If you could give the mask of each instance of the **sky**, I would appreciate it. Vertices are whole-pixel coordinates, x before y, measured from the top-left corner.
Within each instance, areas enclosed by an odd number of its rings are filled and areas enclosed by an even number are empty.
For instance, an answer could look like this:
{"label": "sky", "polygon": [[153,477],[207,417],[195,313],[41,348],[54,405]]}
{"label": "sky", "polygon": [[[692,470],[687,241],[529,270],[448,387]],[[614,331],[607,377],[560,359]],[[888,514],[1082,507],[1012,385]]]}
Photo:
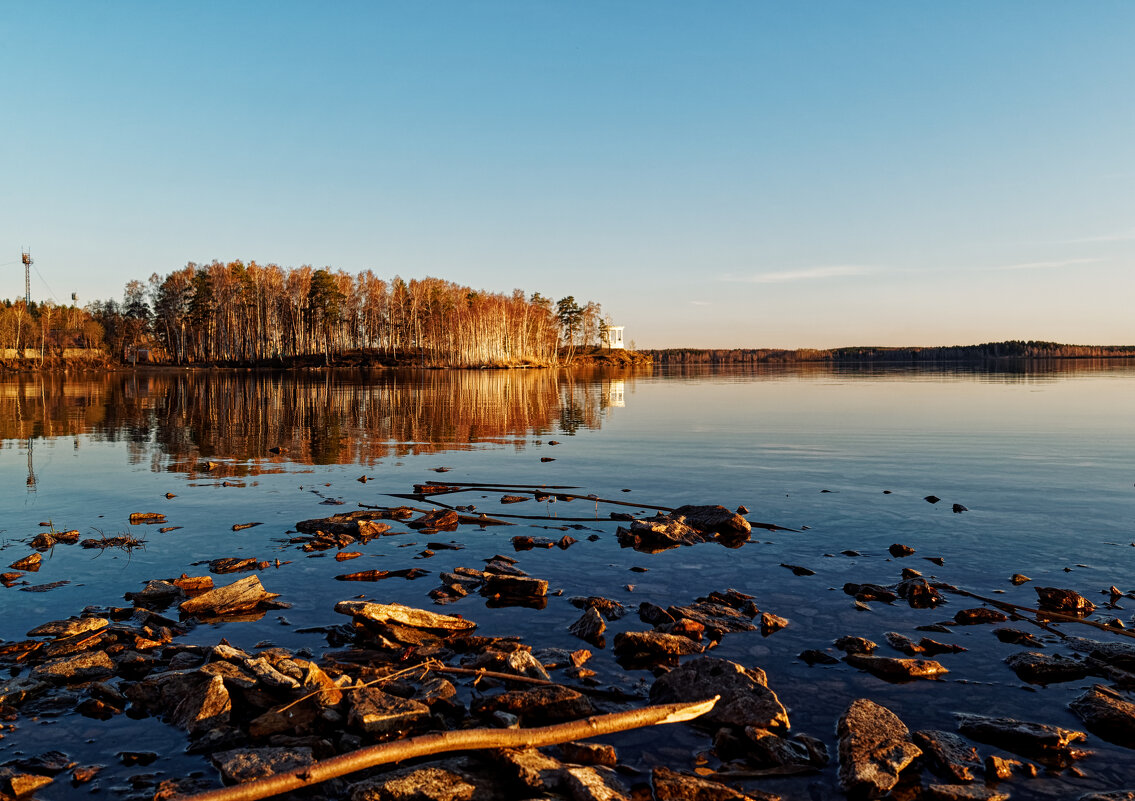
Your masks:
{"label": "sky", "polygon": [[22,249],[32,251],[32,299],[121,299],[124,283],[217,258],[444,279],[478,289],[594,300],[637,348],[946,345],[1028,338],[1078,344],[1135,344],[1135,1],[959,0],[950,3],[619,0],[399,2],[125,2],[0,2],[0,298],[23,296]]}

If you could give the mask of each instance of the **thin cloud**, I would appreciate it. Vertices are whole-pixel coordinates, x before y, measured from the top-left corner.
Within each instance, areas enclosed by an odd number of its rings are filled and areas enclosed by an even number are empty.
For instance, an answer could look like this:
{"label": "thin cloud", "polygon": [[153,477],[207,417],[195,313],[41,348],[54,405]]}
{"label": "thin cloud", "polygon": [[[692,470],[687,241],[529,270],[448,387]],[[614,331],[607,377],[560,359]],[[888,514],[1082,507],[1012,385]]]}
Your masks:
{"label": "thin cloud", "polygon": [[1100,258],[1078,258],[1055,261],[1045,261],[1015,264],[1002,266],[994,268],[998,270],[1024,270],[1047,269],[1055,269],[1100,262]]}
{"label": "thin cloud", "polygon": [[695,300],[691,300],[690,303],[695,306],[708,306],[713,305],[708,301]]}
{"label": "thin cloud", "polygon": [[829,265],[800,269],[756,274],[749,276],[736,276],[728,275],[722,280],[752,283],[780,283],[860,276],[877,273],[881,271],[878,267],[859,265]]}
{"label": "thin cloud", "polygon": [[1085,243],[1116,242],[1135,240],[1135,230],[1129,230],[1129,231],[1097,236],[1063,240],[1064,243]]}

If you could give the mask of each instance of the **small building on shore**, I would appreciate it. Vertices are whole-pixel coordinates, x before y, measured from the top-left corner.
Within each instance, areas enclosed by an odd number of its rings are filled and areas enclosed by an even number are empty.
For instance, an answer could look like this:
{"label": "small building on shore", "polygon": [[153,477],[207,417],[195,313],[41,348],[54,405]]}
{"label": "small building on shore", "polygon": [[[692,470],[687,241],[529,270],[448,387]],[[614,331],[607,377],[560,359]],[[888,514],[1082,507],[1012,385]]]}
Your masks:
{"label": "small building on shore", "polygon": [[610,349],[625,349],[623,336],[624,326],[604,326],[602,332],[602,347]]}

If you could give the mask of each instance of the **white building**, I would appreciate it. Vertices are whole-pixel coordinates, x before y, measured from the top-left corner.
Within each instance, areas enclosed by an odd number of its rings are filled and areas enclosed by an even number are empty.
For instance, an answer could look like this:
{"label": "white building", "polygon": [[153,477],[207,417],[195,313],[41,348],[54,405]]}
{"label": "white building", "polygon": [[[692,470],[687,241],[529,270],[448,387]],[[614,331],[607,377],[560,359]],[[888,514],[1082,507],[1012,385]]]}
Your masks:
{"label": "white building", "polygon": [[623,335],[624,327],[620,326],[605,326],[602,332],[602,341],[603,347],[610,349],[625,349]]}

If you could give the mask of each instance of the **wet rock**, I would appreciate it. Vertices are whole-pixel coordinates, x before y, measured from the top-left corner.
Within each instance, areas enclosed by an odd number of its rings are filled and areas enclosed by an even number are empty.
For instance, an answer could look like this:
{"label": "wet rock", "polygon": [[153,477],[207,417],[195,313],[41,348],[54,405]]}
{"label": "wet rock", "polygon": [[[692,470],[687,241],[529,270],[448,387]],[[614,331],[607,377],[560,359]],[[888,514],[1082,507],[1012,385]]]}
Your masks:
{"label": "wet rock", "polygon": [[653,767],[651,779],[654,801],[774,801],[781,797],[759,791],[749,791],[750,795],[723,784],[687,774],[677,772],[663,766]]}
{"label": "wet rock", "polygon": [[989,787],[966,784],[932,784],[927,787],[924,797],[930,801],[1006,801],[1010,798],[1009,794]]}
{"label": "wet rock", "polygon": [[1016,573],[1011,576],[1009,580],[1015,586],[1031,581],[1031,578],[1020,573]]}
{"label": "wet rock", "polygon": [[704,649],[701,645],[683,636],[663,633],[658,631],[636,631],[634,632],[621,632],[615,636],[613,646],[615,653],[619,658],[631,661],[671,658],[684,655],[701,653]]}
{"label": "wet rock", "polygon": [[[788,737],[750,726],[744,729],[744,758],[758,768],[797,768],[820,769],[830,761],[830,756],[824,742],[805,734],[798,734]],[[723,728],[718,734],[730,731]]]}
{"label": "wet rock", "polygon": [[9,567],[15,570],[19,570],[31,572],[35,572],[39,570],[42,562],[42,556],[37,552],[12,563]]}
{"label": "wet rock", "polygon": [[228,723],[232,706],[231,699],[221,676],[213,676],[208,680],[198,684],[180,700],[170,715],[170,722],[184,729],[193,735]]}
{"label": "wet rock", "polygon": [[630,793],[626,786],[612,769],[600,766],[569,766],[564,769],[564,784],[573,801],[629,801]]}
{"label": "wet rock", "polygon": [[685,523],[669,516],[660,514],[653,517],[632,520],[629,528],[619,527],[615,533],[620,547],[630,547],[637,551],[647,553],[655,553],[685,545],[692,545],[707,541],[707,537]]}
{"label": "wet rock", "polygon": [[0,771],[0,790],[10,798],[17,798],[27,796],[44,787],[53,783],[53,778],[8,767],[2,767]]}
{"label": "wet rock", "polygon": [[1068,637],[1063,641],[1077,651],[1087,653],[1092,658],[1130,672],[1135,672],[1135,645],[1124,642],[1103,642],[1077,637]]}
{"label": "wet rock", "polygon": [[810,666],[817,664],[830,665],[835,664],[839,664],[840,660],[826,652],[815,649],[807,649],[799,654],[797,657]]}
{"label": "wet rock", "polygon": [[38,681],[44,681],[56,684],[74,683],[109,677],[115,673],[115,664],[104,651],[96,650],[40,664],[31,671],[31,679]]}
{"label": "wet rock", "polygon": [[1014,776],[1035,777],[1038,773],[1036,766],[1030,763],[1026,763],[1015,759],[994,755],[986,756],[984,764],[984,774],[987,781],[999,781],[1008,779]]}
{"label": "wet rock", "polygon": [[852,654],[845,656],[844,661],[853,666],[867,671],[883,679],[896,682],[935,677],[947,673],[947,669],[937,661],[928,659],[894,658],[863,654]]}
{"label": "wet rock", "polygon": [[1066,729],[1048,724],[1029,722],[1008,718],[1001,718],[972,714],[958,713],[957,717],[959,731],[965,736],[1041,762],[1050,766],[1060,767],[1069,765],[1074,760],[1085,756],[1086,752],[1074,748],[1073,744],[1084,740],[1088,736],[1084,732]]}
{"label": "wet rock", "polygon": [[909,731],[899,718],[888,709],[865,698],[854,700],[836,725],[839,742],[839,777],[841,786],[849,795],[874,797],[886,793],[898,783],[898,774],[923,752],[912,742]]}
{"label": "wet rock", "polygon": [[870,654],[875,651],[877,647],[876,643],[861,637],[849,636],[844,636],[834,641],[834,646],[848,654]]}
{"label": "wet rock", "polygon": [[930,769],[940,776],[956,783],[976,781],[978,775],[982,770],[982,762],[976,749],[954,733],[936,730],[920,730],[913,735],[913,741],[922,749],[925,761]]}
{"label": "wet rock", "polygon": [[888,603],[892,602],[898,598],[897,593],[879,585],[867,583],[869,584],[846,583],[843,588],[844,593],[854,597],[858,601],[864,602],[875,601],[880,601]]}
{"label": "wet rock", "polygon": [[959,653],[967,651],[965,647],[955,644],[943,643],[927,637],[922,637],[919,641],[918,646],[925,655],[930,656],[946,653]]}
{"label": "wet rock", "polygon": [[956,514],[964,512],[969,511],[968,508],[963,505],[955,502],[952,506],[952,512]]}
{"label": "wet rock", "polygon": [[439,614],[399,604],[381,604],[363,601],[347,600],[336,604],[335,611],[341,614],[351,615],[357,618],[380,624],[405,626],[413,628],[450,631],[466,631],[476,627],[475,623],[460,617]]}
{"label": "wet rock", "polygon": [[472,705],[473,712],[481,717],[489,717],[497,712],[505,712],[518,717],[527,725],[543,725],[582,718],[594,713],[594,709],[586,697],[577,691],[560,685],[551,685],[528,690],[507,691],[498,695],[475,700]]}
{"label": "wet rock", "polygon": [[296,524],[297,531],[308,534],[315,534],[319,532],[357,536],[365,540],[389,531],[391,527],[389,524],[374,521],[383,517],[406,519],[414,513],[406,508],[403,513],[398,510],[380,511],[359,511],[334,515],[328,518],[324,518],[301,521]]}
{"label": "wet rock", "polygon": [[257,576],[253,575],[224,586],[218,587],[182,602],[179,606],[179,611],[185,615],[200,617],[204,615],[221,617],[255,609],[262,606],[279,606],[271,602],[280,594],[267,592]]}
{"label": "wet rock", "polygon": [[499,771],[509,782],[520,785],[532,791],[541,792],[551,792],[559,789],[563,783],[563,764],[558,760],[534,748],[502,749],[493,753]]}
{"label": "wet rock", "polygon": [[742,516],[719,505],[684,505],[674,510],[672,516],[683,519],[688,525],[700,531],[718,534],[730,539],[748,539],[751,532],[751,525]]}
{"label": "wet rock", "polygon": [[373,738],[384,738],[416,731],[426,724],[429,718],[430,710],[425,704],[409,699],[398,698],[375,687],[355,688],[347,694],[351,705],[348,714],[348,726]]}
{"label": "wet rock", "polygon": [[505,575],[496,573],[487,573],[485,581],[480,591],[484,595],[502,598],[525,599],[543,599],[547,594],[548,584],[546,580],[522,576]]}
{"label": "wet rock", "polygon": [[1001,642],[1024,645],[1033,648],[1045,648],[1044,643],[1033,635],[1032,633],[1005,627],[994,629],[993,633]]}
{"label": "wet rock", "polygon": [[788,626],[789,622],[787,619],[767,612],[761,614],[761,621],[760,628],[762,636],[767,636]]}
{"label": "wet rock", "polygon": [[701,657],[688,662],[656,679],[650,690],[651,703],[695,702],[721,695],[720,699],[711,711],[696,720],[695,725],[712,728],[727,726],[742,728],[746,726],[762,729],[779,729],[788,727],[788,715],[775,692],[768,687],[766,674],[759,668],[747,668],[730,660],[708,657]]}
{"label": "wet rock", "polygon": [[51,687],[47,682],[33,679],[27,676],[19,676],[0,683],[0,706],[17,707],[26,702],[45,694]]}
{"label": "wet rock", "polygon": [[695,621],[703,625],[708,630],[723,633],[756,630],[757,626],[752,623],[749,616],[729,606],[708,601],[700,601],[684,606],[671,606],[666,610],[672,618],[676,620],[683,619]]}
{"label": "wet rock", "polygon": [[926,579],[915,576],[900,582],[896,587],[896,591],[900,597],[904,598],[912,608],[933,608],[946,602],[937,589],[932,586]]}
{"label": "wet rock", "polygon": [[781,563],[780,566],[790,570],[797,576],[808,576],[815,575],[815,571],[802,566]]}
{"label": "wet rock", "polygon": [[560,754],[565,761],[575,764],[588,765],[602,765],[615,768],[617,761],[617,753],[614,747],[608,744],[585,742],[567,742],[557,746]]}
{"label": "wet rock", "polygon": [[214,753],[210,758],[219,771],[226,784],[238,784],[310,766],[315,761],[310,747],[293,748],[265,747],[235,749]]}
{"label": "wet rock", "polygon": [[902,544],[896,543],[889,546],[888,551],[894,558],[901,558],[915,554],[915,548]]}
{"label": "wet rock", "polygon": [[1125,789],[1113,791],[1083,794],[1076,801],[1135,801],[1135,789]]}
{"label": "wet rock", "polygon": [[109,619],[98,617],[81,617],[64,620],[52,621],[38,626],[27,632],[27,636],[34,637],[46,637],[63,638],[100,630],[106,628],[109,624]]}
{"label": "wet rock", "polygon": [[675,617],[661,607],[646,601],[640,603],[639,608],[639,616],[641,621],[650,625],[660,625],[674,622]]}
{"label": "wet rock", "polygon": [[569,599],[570,603],[577,608],[582,609],[593,608],[609,621],[615,621],[625,616],[627,610],[624,605],[616,601],[600,596],[593,596],[585,597],[577,596]]}
{"label": "wet rock", "polygon": [[441,531],[453,531],[457,529],[459,522],[459,514],[453,510],[433,510],[414,520],[409,521],[407,525],[414,529],[429,529]]}
{"label": "wet rock", "polygon": [[932,504],[935,504],[941,501],[940,497],[933,495],[929,495],[924,497],[925,501]]}
{"label": "wet rock", "polygon": [[1094,611],[1095,605],[1086,598],[1072,590],[1052,587],[1036,587],[1039,608],[1048,611],[1054,611],[1077,616],[1085,616]]}
{"label": "wet rock", "polygon": [[909,656],[913,656],[924,653],[923,647],[904,635],[894,631],[885,633],[885,637],[889,645],[893,648]]}
{"label": "wet rock", "polygon": [[1000,611],[983,607],[960,610],[954,614],[954,620],[957,625],[975,625],[1005,621],[1009,618]]}
{"label": "wet rock", "polygon": [[606,625],[603,619],[594,607],[588,607],[577,621],[569,626],[569,631],[577,637],[600,648],[604,647],[603,635]]}
{"label": "wet rock", "polygon": [[1130,748],[1135,748],[1135,705],[1129,697],[1121,694],[1112,688],[1097,684],[1087,690],[1069,704],[1069,709],[1082,720],[1089,731],[1111,742]]}
{"label": "wet rock", "polygon": [[1004,661],[1022,680],[1034,684],[1042,685],[1084,679],[1091,671],[1090,667],[1081,662],[1058,655],[1050,656],[1033,652],[1018,652],[1007,657]]}
{"label": "wet rock", "polygon": [[455,758],[429,765],[403,768],[351,785],[349,801],[499,801],[503,798],[488,777],[482,776],[468,758]]}

